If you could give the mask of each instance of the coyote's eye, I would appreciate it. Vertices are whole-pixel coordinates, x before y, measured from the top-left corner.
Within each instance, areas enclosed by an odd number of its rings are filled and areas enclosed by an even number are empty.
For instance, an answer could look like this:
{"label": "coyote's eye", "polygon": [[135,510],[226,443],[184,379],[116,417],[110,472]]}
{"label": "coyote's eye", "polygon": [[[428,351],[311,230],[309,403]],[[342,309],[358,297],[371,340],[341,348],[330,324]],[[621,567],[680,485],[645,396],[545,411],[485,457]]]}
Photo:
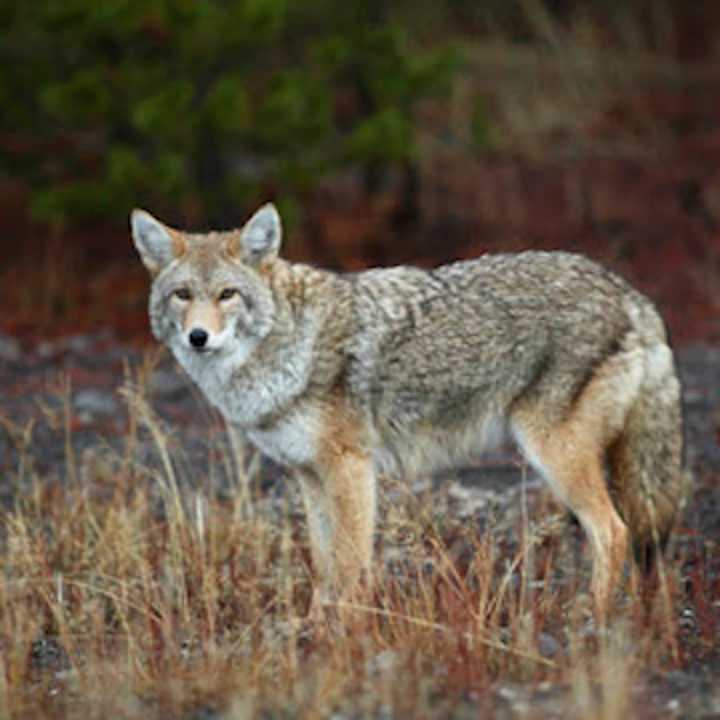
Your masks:
{"label": "coyote's eye", "polygon": [[226,301],[238,295],[239,291],[235,288],[224,288],[220,293],[218,297],[219,301]]}
{"label": "coyote's eye", "polygon": [[191,293],[189,289],[184,287],[180,287],[173,291],[173,296],[178,299],[182,301],[187,301],[191,300]]}

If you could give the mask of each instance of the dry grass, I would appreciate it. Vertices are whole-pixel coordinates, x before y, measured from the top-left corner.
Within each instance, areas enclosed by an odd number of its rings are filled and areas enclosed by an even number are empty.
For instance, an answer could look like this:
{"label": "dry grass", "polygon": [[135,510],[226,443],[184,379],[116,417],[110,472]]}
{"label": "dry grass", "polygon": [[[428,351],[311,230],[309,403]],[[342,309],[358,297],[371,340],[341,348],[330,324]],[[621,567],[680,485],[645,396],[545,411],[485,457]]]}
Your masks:
{"label": "dry grass", "polygon": [[[292,717],[471,717],[501,705],[512,707],[513,716],[538,717],[555,705],[578,717],[627,718],[638,670],[676,667],[684,662],[675,619],[682,608],[704,596],[702,568],[697,566],[686,598],[678,583],[682,557],[667,568],[668,588],[655,602],[641,603],[637,589],[626,594],[616,622],[606,636],[594,632],[586,611],[586,559],[578,551],[578,535],[543,494],[523,483],[508,496],[472,510],[458,484],[412,492],[404,483],[385,483],[381,562],[375,599],[366,606],[342,606],[327,626],[305,620],[312,585],[306,536],[294,489],[275,495],[260,492],[238,444],[224,442],[225,452],[216,461],[237,485],[229,494],[202,488],[180,460],[176,441],[154,414],[144,387],[148,366],[128,376],[122,391],[128,406],[128,431],[120,447],[96,446],[75,457],[69,423],[70,388],[64,386],[53,422],[68,437],[65,467],[42,477],[33,469],[33,426],[19,427],[6,418],[2,425],[16,445],[16,472],[4,482],[14,484],[15,504],[3,517],[0,586],[0,718],[201,718]],[[703,636],[712,639],[715,629],[711,618]]]}
{"label": "dry grass", "polygon": [[658,157],[673,147],[677,137],[677,109],[668,109],[668,99],[703,93],[714,78],[715,61],[691,64],[678,60],[675,45],[678,32],[669,3],[659,0],[649,14],[630,10],[600,22],[591,9],[579,4],[562,22],[539,0],[524,0],[520,3],[527,36],[522,42],[503,26],[479,37],[466,36],[462,47],[467,63],[453,85],[452,97],[434,105],[431,100],[421,123],[422,163],[452,162],[463,168],[469,158],[497,154],[539,159],[548,157],[561,161],[591,155],[597,157]]}

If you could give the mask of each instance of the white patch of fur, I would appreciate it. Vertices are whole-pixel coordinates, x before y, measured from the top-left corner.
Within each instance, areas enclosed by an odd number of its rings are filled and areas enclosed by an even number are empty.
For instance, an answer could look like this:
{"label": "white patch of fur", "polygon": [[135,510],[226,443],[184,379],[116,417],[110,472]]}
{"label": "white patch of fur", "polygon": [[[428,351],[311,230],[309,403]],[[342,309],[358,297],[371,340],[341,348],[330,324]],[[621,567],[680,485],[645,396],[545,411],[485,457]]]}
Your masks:
{"label": "white patch of fur", "polygon": [[280,217],[274,205],[269,203],[260,208],[245,225],[241,233],[241,242],[248,258],[257,258],[278,252],[281,243],[282,231]]}
{"label": "white patch of fur", "polygon": [[132,233],[135,244],[145,264],[151,271],[156,272],[173,260],[174,252],[171,237],[163,225],[148,213],[142,210],[134,209],[131,215],[131,221]]}
{"label": "white patch of fur", "polygon": [[623,301],[623,306],[626,313],[634,327],[642,327],[642,315],[638,307],[635,299],[631,299],[625,298]]}
{"label": "white patch of fur", "polygon": [[497,447],[508,439],[508,419],[500,414],[487,414],[459,429],[442,428],[438,430],[431,427],[413,430],[404,440],[385,442],[376,430],[374,441],[375,448],[373,454],[374,465],[379,473],[396,475],[407,474],[429,473],[453,467],[472,456]]}
{"label": "white patch of fur", "polygon": [[292,466],[310,465],[315,459],[317,451],[317,441],[323,426],[321,412],[315,407],[307,405],[300,409],[285,416],[269,430],[263,430],[256,428],[250,429],[247,433],[248,439],[269,457],[282,464]]}
{"label": "white patch of fur", "polygon": [[[247,437],[265,454],[281,464],[306,466],[314,460],[319,432],[322,426],[320,409],[305,403],[298,409],[286,414],[283,407],[306,387],[310,368],[311,339],[305,339],[278,365],[267,366],[255,357],[257,341],[236,335],[229,326],[219,333],[209,335],[205,351],[199,352],[189,343],[189,333],[177,332],[169,344],[176,358],[212,404],[218,408],[229,422],[246,433]],[[267,418],[280,414],[280,419],[268,430],[258,428]]]}
{"label": "white patch of fur", "polygon": [[[513,436],[519,449],[524,457],[547,484],[556,497],[562,502],[567,504],[568,499],[562,486],[556,482],[553,474],[542,461],[541,457],[535,451],[531,443],[529,443],[523,429],[514,422],[511,427]],[[568,455],[572,453],[572,448],[567,448]]]}
{"label": "white patch of fur", "polygon": [[507,416],[486,416],[483,420],[479,437],[481,443],[478,450],[485,451],[495,449],[504,443],[508,438],[509,432]]}
{"label": "white patch of fur", "polygon": [[229,416],[228,397],[227,389],[232,381],[232,374],[246,363],[257,344],[241,337],[233,336],[231,329],[227,329],[214,335],[214,343],[210,344],[213,336],[209,337],[208,345],[211,349],[200,353],[190,345],[187,332],[176,336],[171,344],[171,348],[176,358],[184,369],[203,391],[211,402],[227,416]]}
{"label": "white patch of fur", "polygon": [[317,445],[316,440],[322,427],[320,412],[315,406],[303,405],[301,409],[284,416],[269,431],[252,427],[253,421],[275,411],[278,399],[295,394],[296,386],[304,386],[306,381],[304,364],[299,360],[285,364],[282,372],[270,373],[262,380],[255,381],[251,392],[243,393],[241,397],[242,402],[238,402],[237,381],[233,376],[243,368],[255,349],[255,344],[240,337],[234,337],[222,346],[223,350],[199,352],[192,348],[187,341],[175,341],[171,346],[176,358],[213,404],[264,453],[277,462],[286,465],[308,465],[314,460]]}
{"label": "white patch of fur", "polygon": [[601,412],[606,416],[606,428],[605,435],[610,435],[620,431],[624,425],[627,414],[638,396],[642,384],[645,378],[645,351],[641,349],[636,349],[610,359],[600,370],[602,377],[595,381],[602,383],[602,396],[604,400],[601,405]]}
{"label": "white patch of fur", "polygon": [[401,321],[405,319],[408,313],[406,305],[399,300],[393,297],[382,296],[378,298],[379,306],[384,314],[390,319],[396,321]]}
{"label": "white patch of fur", "polygon": [[645,364],[646,382],[649,384],[658,384],[673,376],[673,357],[672,352],[667,345],[658,343],[647,350],[645,354]]}

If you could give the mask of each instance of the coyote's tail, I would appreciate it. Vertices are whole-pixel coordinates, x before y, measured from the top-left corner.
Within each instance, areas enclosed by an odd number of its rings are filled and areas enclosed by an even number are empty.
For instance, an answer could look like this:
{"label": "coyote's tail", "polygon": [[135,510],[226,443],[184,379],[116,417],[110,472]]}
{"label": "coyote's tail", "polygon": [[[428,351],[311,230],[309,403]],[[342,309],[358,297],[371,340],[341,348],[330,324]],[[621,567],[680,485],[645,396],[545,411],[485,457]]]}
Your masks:
{"label": "coyote's tail", "polygon": [[672,527],[683,506],[689,489],[690,479],[682,468],[683,441],[680,390],[671,351],[663,341],[648,347],[646,353],[645,376],[637,397],[627,416],[623,432],[610,450],[609,457],[612,473],[611,488],[614,501],[631,534],[635,558],[641,570],[647,572],[653,567],[656,556],[664,550]]}

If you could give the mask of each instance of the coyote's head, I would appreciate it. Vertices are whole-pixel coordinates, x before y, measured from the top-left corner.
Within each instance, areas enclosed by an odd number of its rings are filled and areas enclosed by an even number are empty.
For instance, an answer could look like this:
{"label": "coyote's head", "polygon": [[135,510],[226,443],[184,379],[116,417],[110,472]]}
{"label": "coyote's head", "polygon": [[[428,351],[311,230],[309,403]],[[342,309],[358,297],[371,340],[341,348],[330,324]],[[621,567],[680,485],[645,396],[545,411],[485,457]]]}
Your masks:
{"label": "coyote's head", "polygon": [[169,346],[180,359],[193,363],[202,362],[202,356],[232,354],[235,362],[243,362],[267,335],[272,327],[275,307],[272,293],[266,279],[268,269],[276,258],[280,246],[282,230],[278,212],[272,204],[266,204],[258,210],[240,230],[195,234],[185,233],[168,227],[143,210],[133,210],[131,217],[132,236],[138,252],[154,279],[150,299],[150,318],[154,335]]}

